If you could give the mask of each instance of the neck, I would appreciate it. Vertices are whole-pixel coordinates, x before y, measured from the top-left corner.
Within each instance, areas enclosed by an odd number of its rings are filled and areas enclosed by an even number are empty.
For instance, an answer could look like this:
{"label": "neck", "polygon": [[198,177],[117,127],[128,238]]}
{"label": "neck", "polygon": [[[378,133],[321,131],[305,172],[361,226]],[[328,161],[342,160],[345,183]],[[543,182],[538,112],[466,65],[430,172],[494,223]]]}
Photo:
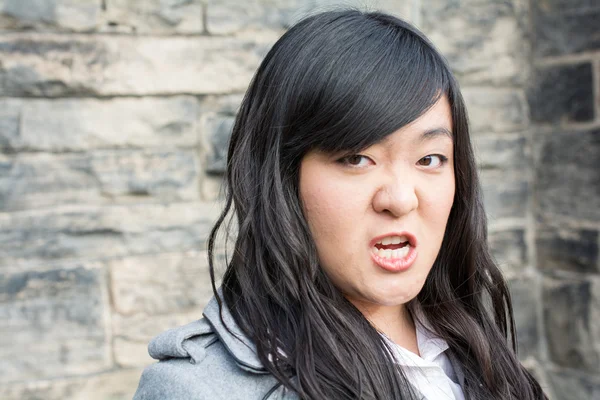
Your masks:
{"label": "neck", "polygon": [[390,306],[384,306],[377,304],[363,303],[359,303],[352,301],[352,302],[377,330],[387,336],[391,341],[416,354],[419,355],[415,325],[411,315],[405,304]]}

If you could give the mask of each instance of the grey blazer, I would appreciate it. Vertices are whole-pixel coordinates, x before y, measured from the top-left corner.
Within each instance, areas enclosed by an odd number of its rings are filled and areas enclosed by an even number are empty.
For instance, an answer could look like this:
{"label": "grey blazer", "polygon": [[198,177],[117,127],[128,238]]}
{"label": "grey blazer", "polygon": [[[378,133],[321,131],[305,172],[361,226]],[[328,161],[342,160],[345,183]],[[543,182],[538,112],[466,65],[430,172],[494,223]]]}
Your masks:
{"label": "grey blazer", "polygon": [[[223,302],[223,320],[233,333],[228,332],[221,320],[217,301],[214,297],[205,308],[202,319],[181,327],[169,330],[155,337],[149,344],[149,354],[160,362],[147,367],[142,375],[133,400],[298,400],[298,396],[283,386],[264,368],[257,355],[255,346],[242,332]],[[459,382],[463,387],[464,377],[460,373]],[[450,356],[451,363],[455,364],[456,360]],[[455,365],[456,372],[462,370]]]}

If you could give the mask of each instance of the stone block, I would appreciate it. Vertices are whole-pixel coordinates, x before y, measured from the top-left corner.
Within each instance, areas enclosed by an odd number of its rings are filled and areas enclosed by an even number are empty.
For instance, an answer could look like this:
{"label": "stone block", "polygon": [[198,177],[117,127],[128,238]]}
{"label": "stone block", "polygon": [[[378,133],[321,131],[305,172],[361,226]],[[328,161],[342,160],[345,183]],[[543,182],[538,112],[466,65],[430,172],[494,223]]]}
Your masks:
{"label": "stone block", "polygon": [[521,360],[531,357],[535,357],[539,356],[538,345],[540,338],[540,333],[538,329],[538,323],[539,319],[537,309],[539,288],[534,279],[527,278],[525,279],[513,279],[509,281],[509,286],[512,300],[514,316],[517,332],[518,355]]}
{"label": "stone block", "polygon": [[594,89],[592,71],[592,65],[588,62],[583,63],[554,66],[538,67],[533,73],[533,79],[528,90],[528,99],[532,120],[539,123],[574,122],[586,122],[594,120]]}
{"label": "stone block", "polygon": [[559,366],[590,373],[600,373],[600,281],[591,279],[557,279],[547,278],[544,283],[542,295],[542,303],[544,308],[545,334],[547,338],[550,359]]}
{"label": "stone block", "polygon": [[59,155],[41,153],[10,156],[0,156],[0,210],[12,211],[78,203],[93,204],[108,204],[116,202],[162,202],[198,200],[200,195],[198,162],[195,152],[186,150],[115,150]]}
{"label": "stone block", "polygon": [[224,174],[226,167],[229,141],[235,120],[233,117],[221,116],[217,116],[208,120],[205,126],[209,137],[209,146],[207,154],[206,166],[205,171],[210,174]]}
{"label": "stone block", "polygon": [[74,378],[23,382],[0,386],[0,397],[4,400],[127,400],[132,399],[143,371],[139,368],[117,370],[80,378]]}
{"label": "stone block", "polygon": [[600,377],[589,374],[574,373],[569,371],[553,370],[548,373],[555,395],[552,400],[600,400]]}
{"label": "stone block", "polygon": [[[40,379],[95,373],[111,367],[112,361],[107,333],[106,308],[108,304],[103,292],[106,284],[103,270],[79,267],[71,270],[60,269],[12,273],[2,273],[0,277],[0,332],[0,382]],[[20,242],[20,247],[27,247],[26,242]]]}
{"label": "stone block", "polygon": [[114,310],[125,315],[144,313],[148,315],[171,313],[205,305],[213,295],[208,268],[207,252],[191,252],[133,257],[113,260],[109,262],[111,277],[111,288]]}
{"label": "stone block", "polygon": [[533,44],[534,54],[538,57],[564,55],[600,49],[600,34],[598,28],[598,22],[600,18],[600,4],[595,0],[547,0],[542,2],[531,2],[531,11],[533,30]]}
{"label": "stone block", "polygon": [[459,1],[433,0],[427,2],[427,6],[421,9],[421,28],[424,32],[448,60],[453,70],[463,85],[510,85],[519,86],[526,82],[528,70],[527,56],[528,52],[527,43],[523,29],[520,25],[520,14],[511,1]]}
{"label": "stone block", "polygon": [[[75,151],[85,151],[99,148],[192,147],[197,145],[197,121],[199,109],[196,99],[186,96],[178,96],[170,98],[116,99],[108,100],[86,99],[28,100],[19,103],[18,114],[20,121],[20,129],[16,135],[13,129],[0,130],[0,138],[1,150],[14,152],[21,151],[48,151],[52,152]],[[8,100],[11,106],[17,109],[16,102]],[[1,109],[7,100],[0,100]]]}
{"label": "stone block", "polygon": [[472,133],[475,135],[488,134],[492,132],[512,132],[519,131],[527,127],[528,123],[528,110],[524,94],[521,90],[498,88],[474,87],[467,87],[462,89],[468,112]]}
{"label": "stone block", "polygon": [[179,36],[75,35],[24,33],[15,33],[0,37],[0,93],[10,96],[35,96],[52,97],[56,96],[173,95],[182,93],[195,94],[218,94],[245,91],[267,48],[277,39],[272,35],[253,35],[252,39],[201,36]]}
{"label": "stone block", "polygon": [[536,135],[534,142],[537,159],[535,189],[540,211],[549,215],[553,214],[575,218],[591,222],[600,221],[600,170],[597,165],[600,158],[600,129],[586,131],[560,132]]}
{"label": "stone block", "polygon": [[201,34],[204,30],[203,22],[204,14],[202,0],[105,0],[106,10],[104,18],[105,22],[100,30],[111,32],[134,33],[187,34]]}
{"label": "stone block", "polygon": [[21,101],[10,99],[0,100],[0,150],[4,149],[9,147],[10,143],[15,142],[18,140],[20,129],[19,125],[21,116]]}
{"label": "stone block", "polygon": [[206,27],[208,32],[214,35],[225,35],[238,33],[245,30],[269,29],[282,31],[289,27],[303,16],[307,10],[303,0],[249,0],[242,2],[237,2],[233,0],[208,0],[206,8]]}
{"label": "stone block", "polygon": [[204,305],[193,309],[189,309],[162,315],[152,315],[138,314],[130,315],[114,314],[112,320],[113,320],[114,348],[115,362],[119,365],[124,367],[133,366],[143,366],[151,364],[154,360],[149,356],[147,348],[148,344],[153,337],[169,329],[181,326],[202,318],[202,312]]}
{"label": "stone block", "polygon": [[0,0],[0,30],[33,29],[85,32],[95,30],[100,23],[102,16],[101,3],[97,1],[81,0]]}
{"label": "stone block", "polygon": [[527,205],[530,192],[530,186],[523,174],[518,171],[483,170],[480,175],[486,212],[492,224],[494,220],[505,218],[525,218],[527,211]]}
{"label": "stone block", "polygon": [[539,268],[547,270],[557,270],[570,271],[584,273],[596,273],[600,272],[599,254],[599,237],[598,230],[586,229],[582,228],[578,229],[565,226],[555,226],[547,224],[539,224],[536,230],[536,243],[537,263]]}
{"label": "stone block", "polygon": [[130,255],[153,254],[202,249],[219,211],[218,206],[211,203],[172,203],[168,205],[150,204],[142,204],[105,207],[106,206],[67,206],[58,208],[0,214],[0,252],[3,256],[0,260],[0,265],[10,266],[37,263],[47,264],[53,260],[69,258],[84,259],[108,259]]}
{"label": "stone block", "polygon": [[532,164],[531,153],[526,138],[522,135],[510,137],[500,137],[488,135],[482,135],[473,137],[474,149],[478,166],[480,169],[491,170],[503,170],[522,171],[527,168],[530,168]]}
{"label": "stone block", "polygon": [[505,273],[519,274],[528,265],[527,246],[525,239],[525,231],[522,229],[514,229],[510,230],[505,230],[491,231],[489,234],[489,243],[491,252],[499,266]]}

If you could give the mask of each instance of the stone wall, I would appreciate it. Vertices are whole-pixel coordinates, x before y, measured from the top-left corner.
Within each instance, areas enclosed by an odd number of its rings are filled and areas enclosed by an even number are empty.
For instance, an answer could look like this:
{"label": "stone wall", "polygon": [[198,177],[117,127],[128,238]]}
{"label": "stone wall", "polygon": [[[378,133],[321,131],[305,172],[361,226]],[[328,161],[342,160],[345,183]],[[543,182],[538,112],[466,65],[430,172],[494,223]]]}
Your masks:
{"label": "stone wall", "polygon": [[[0,0],[0,399],[128,399],[133,395],[142,368],[151,362],[145,347],[154,334],[197,318],[210,295],[204,240],[220,208],[218,197],[227,141],[235,112],[251,76],[269,47],[296,19],[317,8],[341,3],[325,0]],[[469,109],[490,221],[490,244],[509,281],[514,298],[521,359],[539,378],[553,400],[600,399],[600,264],[598,258],[600,215],[600,30],[594,26],[600,18],[600,7],[591,0],[564,1],[488,0],[381,0],[344,3],[372,6],[406,17],[424,30],[449,60],[462,85]]]}

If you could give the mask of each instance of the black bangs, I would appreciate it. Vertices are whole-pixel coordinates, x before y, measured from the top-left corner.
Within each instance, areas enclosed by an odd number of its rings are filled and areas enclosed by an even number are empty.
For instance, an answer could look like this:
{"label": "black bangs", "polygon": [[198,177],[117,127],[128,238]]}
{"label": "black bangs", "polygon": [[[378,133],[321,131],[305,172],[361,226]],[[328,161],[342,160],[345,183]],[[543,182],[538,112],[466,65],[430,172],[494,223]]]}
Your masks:
{"label": "black bangs", "polygon": [[315,148],[328,153],[357,152],[381,140],[391,133],[412,122],[429,109],[451,87],[449,71],[445,63],[425,37],[405,22],[384,14],[374,13],[339,14],[332,12],[318,16],[318,21],[310,20],[295,27],[304,30],[301,35],[295,34],[291,39],[302,37],[298,43],[288,43],[297,51],[292,55],[293,63],[285,80],[290,89],[284,91],[288,106],[283,137],[284,154],[295,153],[298,157]]}

